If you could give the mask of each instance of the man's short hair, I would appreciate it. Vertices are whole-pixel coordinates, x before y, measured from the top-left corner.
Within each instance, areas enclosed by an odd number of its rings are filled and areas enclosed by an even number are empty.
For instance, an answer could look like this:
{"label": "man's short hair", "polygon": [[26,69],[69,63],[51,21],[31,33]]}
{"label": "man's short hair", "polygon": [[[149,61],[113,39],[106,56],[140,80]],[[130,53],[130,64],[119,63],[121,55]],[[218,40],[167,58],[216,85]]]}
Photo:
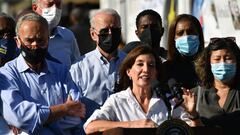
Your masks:
{"label": "man's short hair", "polygon": [[137,15],[136,22],[136,26],[138,29],[139,22],[141,17],[142,17],[146,15],[154,16],[162,25],[162,19],[159,13],[151,9],[147,9],[145,10],[144,10]]}
{"label": "man's short hair", "polygon": [[95,16],[100,13],[103,13],[115,16],[118,20],[121,26],[121,20],[120,16],[116,10],[109,8],[105,8],[107,9],[101,9],[96,12],[93,16],[92,18],[91,16],[90,23],[91,27],[94,27],[95,25]]}
{"label": "man's short hair", "polygon": [[15,30],[17,35],[18,35],[19,29],[23,22],[26,21],[37,21],[39,22],[48,29],[49,29],[48,23],[47,20],[40,15],[36,13],[32,12],[28,13],[27,13],[21,16],[20,17],[17,22],[16,26],[16,30]]}

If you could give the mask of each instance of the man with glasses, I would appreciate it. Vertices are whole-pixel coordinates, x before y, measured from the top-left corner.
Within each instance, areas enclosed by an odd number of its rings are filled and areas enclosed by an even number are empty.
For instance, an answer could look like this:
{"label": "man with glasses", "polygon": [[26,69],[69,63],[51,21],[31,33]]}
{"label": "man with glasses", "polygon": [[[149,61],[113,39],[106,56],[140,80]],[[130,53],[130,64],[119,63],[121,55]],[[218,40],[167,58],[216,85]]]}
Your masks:
{"label": "man with glasses", "polygon": [[46,59],[47,50],[48,48],[49,38],[48,23],[43,17],[35,13],[27,13],[19,18],[16,27],[16,42],[19,49],[20,47],[20,55],[13,60],[5,64],[0,70],[0,94],[2,102],[2,115],[10,127],[14,127],[14,133],[17,134],[21,131],[29,134],[50,135],[68,135],[79,134],[81,128],[80,125],[80,118],[83,118],[85,114],[85,105],[80,102],[81,93],[71,79],[68,68],[64,65]]}
{"label": "man with glasses", "polygon": [[119,66],[126,55],[126,54],[118,50],[118,46],[121,40],[121,27],[120,16],[115,10],[111,9],[102,9],[97,11],[95,15],[91,18],[90,23],[91,24],[90,33],[92,38],[96,44],[96,49],[82,56],[79,61],[72,65],[70,70],[73,81],[77,84],[78,88],[82,90],[83,94],[83,101],[86,105],[86,119],[93,113],[93,111],[101,106],[109,96],[111,94],[114,92],[115,82],[118,81],[118,73],[117,73]]}
{"label": "man with glasses", "polygon": [[61,8],[62,4],[62,0],[32,0],[32,10],[45,18],[48,22],[50,33],[50,39],[49,44],[48,51],[51,55],[62,63],[67,65],[69,67],[80,57],[80,53],[75,36],[74,36],[73,32],[68,29],[64,27],[58,26],[59,22],[60,22],[62,10]]}

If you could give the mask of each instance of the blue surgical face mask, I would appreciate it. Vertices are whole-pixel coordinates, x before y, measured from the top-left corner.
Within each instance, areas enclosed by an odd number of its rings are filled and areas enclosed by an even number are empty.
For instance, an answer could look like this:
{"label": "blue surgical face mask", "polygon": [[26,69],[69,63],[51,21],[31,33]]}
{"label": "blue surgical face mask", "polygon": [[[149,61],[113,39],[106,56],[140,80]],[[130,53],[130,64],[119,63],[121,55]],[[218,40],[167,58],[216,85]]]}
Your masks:
{"label": "blue surgical face mask", "polygon": [[200,42],[199,41],[199,37],[196,35],[186,35],[188,36],[183,36],[176,39],[175,42],[176,47],[180,54],[187,56],[192,56],[197,53],[199,46]]}
{"label": "blue surgical face mask", "polygon": [[216,79],[221,81],[226,82],[230,80],[235,76],[236,72],[236,63],[228,63],[223,62],[219,63],[211,64],[211,70],[213,74]]}

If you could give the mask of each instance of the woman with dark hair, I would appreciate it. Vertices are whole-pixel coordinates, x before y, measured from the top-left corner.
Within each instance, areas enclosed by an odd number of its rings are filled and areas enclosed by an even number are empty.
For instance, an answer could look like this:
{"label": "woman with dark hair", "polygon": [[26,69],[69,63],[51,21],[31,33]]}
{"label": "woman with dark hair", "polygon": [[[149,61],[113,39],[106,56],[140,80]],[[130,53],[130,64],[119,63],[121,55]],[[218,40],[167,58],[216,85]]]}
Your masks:
{"label": "woman with dark hair", "polygon": [[195,72],[194,65],[194,61],[202,50],[204,49],[204,40],[203,33],[201,25],[198,20],[198,19],[191,15],[185,14],[181,14],[180,16],[179,14],[171,24],[169,29],[168,40],[168,58],[166,62],[164,62],[164,67],[166,70],[167,79],[166,81],[172,78],[173,78],[177,81],[175,82],[181,83],[183,87],[189,89],[195,87],[198,83],[198,78]]}
{"label": "woman with dark hair", "polygon": [[[157,92],[152,89],[152,82],[156,80],[161,81],[163,75],[162,64],[160,59],[149,46],[141,45],[132,50],[128,54],[122,63],[120,67],[120,73],[119,92],[111,95],[106,101],[102,107],[94,112],[84,125],[84,128],[87,134],[99,131],[103,131],[109,129],[118,127],[129,128],[153,128],[158,126],[168,119],[168,110],[166,105],[162,98],[158,96]],[[178,107],[174,110],[172,114],[173,118],[177,118],[186,121],[190,126],[195,126],[199,124],[199,119],[191,120],[191,116],[196,112],[191,105],[186,103],[184,107],[189,109],[185,110],[182,106]],[[185,96],[188,97],[193,96],[190,92],[185,92],[190,96]],[[170,101],[171,104],[174,105],[174,101]]]}
{"label": "woman with dark hair", "polygon": [[209,126],[219,126],[223,128],[224,133],[229,134],[234,133],[239,128],[240,118],[240,64],[240,50],[233,37],[229,38],[211,38],[209,45],[205,48],[203,52],[197,60],[195,65],[197,74],[198,74],[201,81],[201,87],[197,87],[193,89],[197,94],[198,99],[196,104],[198,112],[204,125]]}

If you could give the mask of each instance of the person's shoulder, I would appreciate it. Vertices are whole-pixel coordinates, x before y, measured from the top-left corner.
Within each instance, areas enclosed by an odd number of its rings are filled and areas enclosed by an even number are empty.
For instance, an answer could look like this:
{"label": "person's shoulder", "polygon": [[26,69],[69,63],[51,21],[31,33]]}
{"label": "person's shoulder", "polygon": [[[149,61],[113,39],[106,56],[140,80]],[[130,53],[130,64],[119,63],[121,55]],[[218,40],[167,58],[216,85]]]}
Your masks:
{"label": "person's shoulder", "polygon": [[22,67],[24,63],[22,62],[25,62],[23,58],[21,59],[20,55],[17,56],[17,57],[12,60],[9,61],[5,63],[2,67],[2,68],[15,69],[19,69],[17,68]]}
{"label": "person's shoulder", "polygon": [[128,43],[127,43],[122,50],[123,52],[128,53],[133,49],[138,46],[141,42],[139,41],[132,41]]}
{"label": "person's shoulder", "polygon": [[94,56],[95,58],[95,51],[97,50],[93,50],[85,54],[80,56],[77,60],[76,63],[80,63],[86,61],[88,61],[90,59],[91,60]]}
{"label": "person's shoulder", "polygon": [[63,32],[69,33],[73,33],[72,30],[69,29],[69,28],[61,26],[57,26],[58,31]]}
{"label": "person's shoulder", "polygon": [[59,34],[63,36],[63,38],[68,39],[76,38],[75,37],[73,31],[72,31],[69,29],[65,27],[61,26],[57,26],[57,30]]}
{"label": "person's shoulder", "polygon": [[123,52],[125,51],[119,50],[118,53],[118,57],[120,57],[120,59],[124,59],[126,57],[127,53]]}
{"label": "person's shoulder", "polygon": [[71,69],[75,69],[74,68],[85,66],[83,65],[87,66],[86,62],[87,63],[93,63],[95,62],[91,60],[94,60],[95,56],[94,54],[95,54],[94,50],[95,51],[94,49],[93,51],[91,51],[79,57],[74,63],[74,64],[71,65]]}
{"label": "person's shoulder", "polygon": [[5,68],[15,68],[15,66],[16,68],[17,58],[14,59],[5,63],[0,69]]}
{"label": "person's shoulder", "polygon": [[17,68],[17,62],[16,58],[6,63],[5,64],[4,66],[0,67],[0,74],[5,76],[5,78],[12,79],[17,77],[16,74],[17,74],[21,71]]}
{"label": "person's shoulder", "polygon": [[67,65],[60,63],[59,63],[55,61],[50,60],[46,60],[48,68],[49,68],[49,70],[55,73],[59,73],[57,74],[61,73],[65,73],[68,72],[69,67]]}
{"label": "person's shoulder", "polygon": [[109,96],[112,98],[116,100],[127,100],[125,99],[129,98],[130,94],[129,92],[131,91],[130,88],[125,89],[127,90],[123,90],[118,92],[111,95]]}

